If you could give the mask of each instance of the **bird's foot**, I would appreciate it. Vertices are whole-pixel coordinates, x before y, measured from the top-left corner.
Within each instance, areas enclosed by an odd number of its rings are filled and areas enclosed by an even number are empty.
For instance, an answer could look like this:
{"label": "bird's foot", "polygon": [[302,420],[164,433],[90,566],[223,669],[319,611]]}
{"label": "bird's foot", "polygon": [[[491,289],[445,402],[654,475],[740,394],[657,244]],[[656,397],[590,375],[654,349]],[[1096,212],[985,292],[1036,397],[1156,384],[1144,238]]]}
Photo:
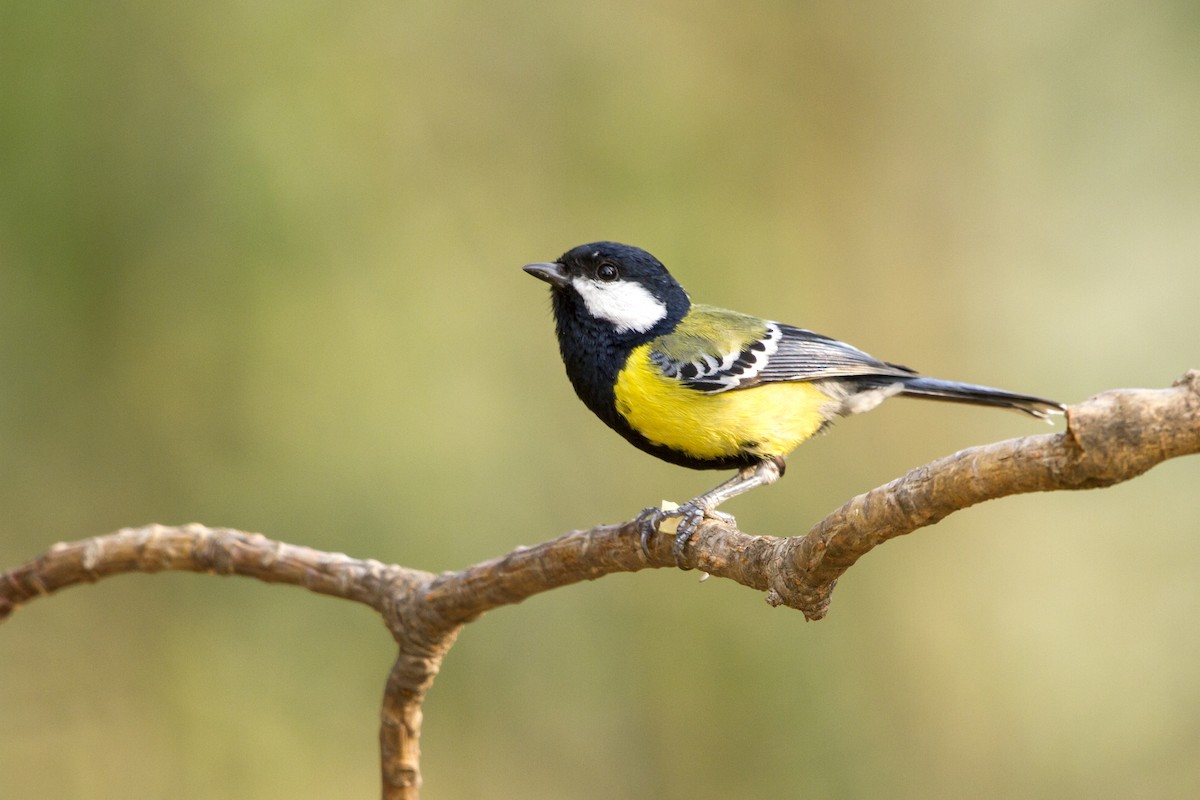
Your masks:
{"label": "bird's foot", "polygon": [[641,547],[646,556],[650,557],[649,544],[650,538],[657,533],[663,522],[672,519],[678,519],[674,534],[672,552],[677,565],[684,570],[683,561],[684,551],[693,534],[705,519],[713,519],[729,525],[735,525],[736,521],[733,516],[694,502],[689,502],[677,507],[666,510],[655,507],[646,508],[637,517]]}
{"label": "bird's foot", "polygon": [[638,514],[636,521],[640,534],[640,545],[645,557],[650,558],[649,542],[651,538],[658,533],[659,525],[664,521],[669,518],[672,512],[664,510],[658,507],[647,507]]}
{"label": "bird's foot", "polygon": [[680,520],[672,543],[672,552],[677,565],[684,570],[689,568],[683,566],[684,551],[693,534],[705,519],[712,519],[735,527],[736,521],[732,515],[695,503],[686,503],[678,509]]}

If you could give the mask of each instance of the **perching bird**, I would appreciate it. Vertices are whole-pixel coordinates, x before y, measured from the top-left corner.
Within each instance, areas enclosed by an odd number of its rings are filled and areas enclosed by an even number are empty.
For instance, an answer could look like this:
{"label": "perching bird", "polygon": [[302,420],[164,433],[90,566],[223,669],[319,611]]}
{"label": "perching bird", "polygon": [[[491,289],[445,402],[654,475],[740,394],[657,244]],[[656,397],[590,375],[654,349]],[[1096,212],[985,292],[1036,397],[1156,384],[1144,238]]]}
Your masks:
{"label": "perching bird", "polygon": [[551,285],[553,311],[561,355],[574,390],[587,407],[635,446],[670,463],[697,469],[738,469],[738,475],[670,512],[647,508],[641,518],[643,551],[665,517],[681,517],[673,549],[678,561],[689,538],[706,515],[733,520],[715,509],[722,503],[757,486],[773,483],[784,473],[784,456],[839,417],[871,410],[888,397],[900,395],[1012,409],[1043,419],[1064,410],[1058,402],[988,387],[921,377],[907,367],[879,360],[846,343],[799,328],[716,307],[694,303],[658,259],[640,248],[612,242],[598,242],[575,247],[553,262],[528,264],[523,270]]}

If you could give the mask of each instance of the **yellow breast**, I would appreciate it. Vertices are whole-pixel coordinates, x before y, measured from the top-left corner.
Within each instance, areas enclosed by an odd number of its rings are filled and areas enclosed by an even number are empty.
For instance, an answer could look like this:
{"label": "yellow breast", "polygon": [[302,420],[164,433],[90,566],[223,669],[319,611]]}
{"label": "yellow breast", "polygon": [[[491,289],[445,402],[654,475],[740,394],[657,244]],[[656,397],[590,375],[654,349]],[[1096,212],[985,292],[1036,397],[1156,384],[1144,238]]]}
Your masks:
{"label": "yellow breast", "polygon": [[833,405],[830,398],[809,382],[770,383],[747,389],[707,394],[688,388],[678,380],[666,377],[648,358],[650,346],[644,345],[634,350],[618,377],[615,387],[616,409],[632,427],[652,442],[672,448],[698,459],[726,458],[742,454],[757,456],[784,456],[819,430],[828,417],[826,411]]}

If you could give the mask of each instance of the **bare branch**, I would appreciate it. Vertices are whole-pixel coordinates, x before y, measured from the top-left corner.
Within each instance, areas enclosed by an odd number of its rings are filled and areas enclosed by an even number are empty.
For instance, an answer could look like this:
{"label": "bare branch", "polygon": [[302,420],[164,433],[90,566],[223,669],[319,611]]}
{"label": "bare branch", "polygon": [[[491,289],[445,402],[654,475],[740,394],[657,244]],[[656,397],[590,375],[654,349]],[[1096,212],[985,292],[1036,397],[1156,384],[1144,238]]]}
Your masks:
{"label": "bare branch", "polygon": [[184,571],[253,577],[268,583],[294,584],[319,593],[361,602],[381,611],[381,587],[425,581],[431,574],[270,540],[263,535],[193,524],[179,527],[155,525],[123,529],[114,533],[75,542],[54,544],[44,555],[0,576],[0,620],[6,617],[22,604],[55,591],[113,575],[135,572]]}
{"label": "bare branch", "polygon": [[[882,542],[938,522],[949,514],[990,499],[1027,492],[1099,488],[1136,477],[1165,459],[1200,452],[1200,371],[1192,370],[1167,390],[1111,390],[1068,409],[1068,429],[1065,433],[1030,436],[967,449],[913,470],[898,479],[856,497],[818,523],[804,537],[782,538],[750,535],[715,520],[703,522],[688,548],[686,565],[767,592],[767,602],[801,610],[809,620],[824,617],[837,578],[857,560]],[[634,521],[617,526],[601,526],[567,536],[435,579],[428,596],[449,618],[466,621],[499,605],[515,603],[539,592],[616,572],[629,572],[648,567],[675,566],[668,536],[655,537],[650,561],[641,554]]]}
{"label": "bare branch", "polygon": [[193,524],[179,527],[152,525],[52,547],[46,554],[0,576],[0,622],[29,600],[69,587],[119,574],[139,572],[182,571],[253,577],[265,582],[296,585],[320,593],[366,604],[381,613],[401,652],[389,676],[381,716],[380,741],[384,800],[409,800],[419,797],[419,745],[422,701],[459,629],[417,599],[433,577],[430,573],[274,541],[260,535]]}
{"label": "bare branch", "polygon": [[[36,597],[117,574],[173,570],[253,577],[266,582],[290,584],[368,605],[380,613],[401,650],[387,681],[380,730],[384,800],[414,800],[420,795],[419,746],[422,701],[462,625],[491,610],[558,587],[614,573],[675,566],[669,535],[655,537],[649,559],[641,550],[635,521],[573,532],[535,547],[522,547],[498,559],[440,575],[269,540],[261,535],[194,525],[178,527],[148,526],[52,547],[41,557],[0,575],[0,621]],[[862,556],[881,543],[939,521],[951,513],[983,501],[1018,493],[1103,487],[1138,476],[1165,459],[1200,452],[1200,371],[1192,370],[1168,390],[1112,390],[1069,408],[1067,432],[1021,438],[968,449],[931,463],[847,502],[799,538],[752,536],[716,521],[703,522],[688,549],[686,565],[766,592],[768,603],[800,609],[809,620],[824,617],[837,579]]]}
{"label": "bare branch", "polygon": [[1192,370],[1167,390],[1118,390],[1103,393],[1068,409],[1068,428],[1066,433],[1025,437],[969,449],[926,465],[852,500],[814,526],[806,537],[781,541],[777,558],[787,566],[776,571],[767,602],[799,608],[810,620],[824,617],[837,578],[872,548],[890,539],[936,523],[949,514],[987,500],[1028,492],[1101,488],[1137,477],[1164,460],[1200,452],[1200,371]]}

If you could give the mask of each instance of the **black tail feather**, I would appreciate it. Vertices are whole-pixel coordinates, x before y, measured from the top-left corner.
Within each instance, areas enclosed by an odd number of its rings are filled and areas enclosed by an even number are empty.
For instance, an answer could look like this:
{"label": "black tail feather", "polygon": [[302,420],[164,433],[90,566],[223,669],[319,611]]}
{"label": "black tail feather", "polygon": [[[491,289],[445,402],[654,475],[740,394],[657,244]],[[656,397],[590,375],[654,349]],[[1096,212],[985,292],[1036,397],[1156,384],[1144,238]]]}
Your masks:
{"label": "black tail feather", "polygon": [[990,387],[915,376],[901,380],[903,387],[900,394],[929,399],[1012,409],[1049,422],[1052,415],[1064,413],[1064,406],[1057,402],[1038,397],[1013,393]]}

